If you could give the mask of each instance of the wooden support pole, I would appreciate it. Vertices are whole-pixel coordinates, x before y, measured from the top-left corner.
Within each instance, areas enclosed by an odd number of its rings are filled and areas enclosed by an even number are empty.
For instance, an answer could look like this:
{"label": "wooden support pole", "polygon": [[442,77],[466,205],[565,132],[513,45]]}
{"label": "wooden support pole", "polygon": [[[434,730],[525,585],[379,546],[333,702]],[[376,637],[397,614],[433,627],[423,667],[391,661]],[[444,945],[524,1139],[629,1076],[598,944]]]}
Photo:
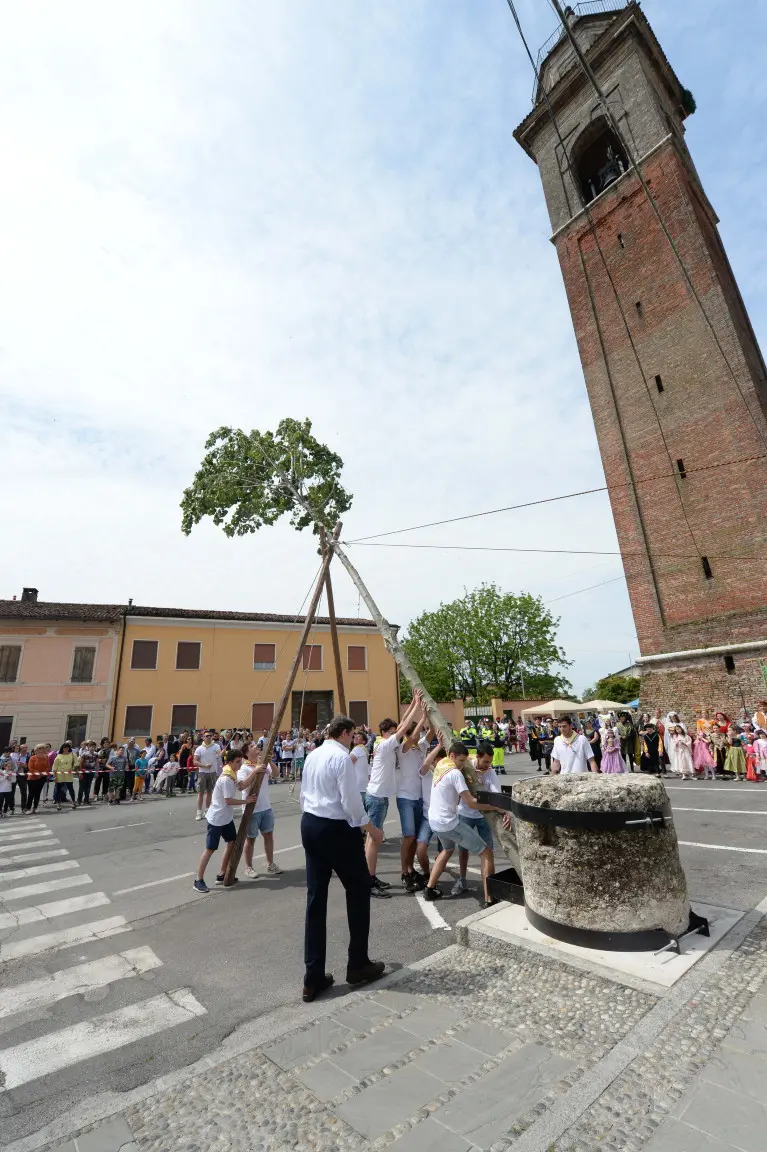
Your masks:
{"label": "wooden support pole", "polygon": [[[343,673],[339,640],[338,636],[330,571],[328,566],[325,578],[325,585],[332,646],[335,666],[337,693],[336,714],[347,715],[347,705],[343,681]],[[321,529],[320,534],[323,556],[327,555],[327,546],[325,530]]]}
{"label": "wooden support pole", "polygon": [[[277,705],[266,743],[259,757],[259,765],[269,765],[275,740],[280,728],[284,713],[290,699],[293,686],[326,580],[327,573],[333,554],[332,546],[324,550],[323,562],[307,612],[301,637],[299,641],[295,657],[280,700]],[[247,806],[240,822],[234,846],[224,880],[224,886],[228,887],[233,883],[243,850],[249,822],[249,810]],[[258,777],[249,790],[248,796],[258,795],[265,778],[265,774]],[[331,539],[334,544],[337,540],[341,530],[340,521],[336,526]]]}

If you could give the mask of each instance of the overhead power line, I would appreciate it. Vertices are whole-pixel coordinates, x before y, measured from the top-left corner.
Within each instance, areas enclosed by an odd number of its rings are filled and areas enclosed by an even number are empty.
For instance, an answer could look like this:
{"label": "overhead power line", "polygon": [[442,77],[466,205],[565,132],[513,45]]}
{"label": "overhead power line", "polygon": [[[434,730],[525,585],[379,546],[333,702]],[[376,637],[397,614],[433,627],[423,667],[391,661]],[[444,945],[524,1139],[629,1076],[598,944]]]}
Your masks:
{"label": "overhead power line", "polygon": [[[647,557],[646,551],[586,550],[539,548],[527,548],[500,546],[445,544],[416,544],[382,543],[362,541],[351,542],[343,541],[345,547],[353,546],[406,549],[415,550],[441,550],[513,553],[533,553],[563,555],[582,555],[626,557]],[[708,553],[708,558],[712,560],[747,560],[751,561],[760,556],[760,549],[747,554]],[[699,560],[698,554],[652,552],[655,558],[671,558],[679,560]]]}

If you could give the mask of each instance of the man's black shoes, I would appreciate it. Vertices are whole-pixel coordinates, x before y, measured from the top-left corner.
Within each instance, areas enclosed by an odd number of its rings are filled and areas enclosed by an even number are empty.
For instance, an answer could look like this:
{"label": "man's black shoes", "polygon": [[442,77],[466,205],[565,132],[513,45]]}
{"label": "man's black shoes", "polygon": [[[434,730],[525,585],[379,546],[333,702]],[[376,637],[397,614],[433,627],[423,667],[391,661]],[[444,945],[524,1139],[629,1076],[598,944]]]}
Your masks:
{"label": "man's black shoes", "polygon": [[381,961],[372,961],[358,969],[347,969],[346,978],[348,984],[353,986],[371,982],[377,980],[384,974],[385,968],[385,963]]}
{"label": "man's black shoes", "polygon": [[304,1002],[309,1003],[314,1001],[316,997],[328,990],[334,983],[334,978],[332,974],[326,973],[319,985],[315,987],[306,985],[303,988],[302,998]]}

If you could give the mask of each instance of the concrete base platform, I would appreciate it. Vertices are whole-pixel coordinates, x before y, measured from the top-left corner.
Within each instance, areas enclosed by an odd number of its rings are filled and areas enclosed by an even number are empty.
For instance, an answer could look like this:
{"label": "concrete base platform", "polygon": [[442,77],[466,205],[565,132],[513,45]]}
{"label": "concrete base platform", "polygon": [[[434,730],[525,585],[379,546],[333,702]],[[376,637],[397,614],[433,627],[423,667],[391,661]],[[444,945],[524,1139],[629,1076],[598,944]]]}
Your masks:
{"label": "concrete base platform", "polygon": [[681,943],[682,955],[667,951],[657,955],[651,952],[616,952],[585,948],[553,939],[539,931],[527,921],[524,907],[508,904],[465,918],[458,926],[458,940],[466,946],[497,951],[504,946],[522,947],[578,967],[585,967],[634,987],[654,986],[656,991],[672,987],[693,965],[715,946],[745,914],[739,910],[696,903],[693,909],[710,921],[710,937],[694,934],[684,937]]}

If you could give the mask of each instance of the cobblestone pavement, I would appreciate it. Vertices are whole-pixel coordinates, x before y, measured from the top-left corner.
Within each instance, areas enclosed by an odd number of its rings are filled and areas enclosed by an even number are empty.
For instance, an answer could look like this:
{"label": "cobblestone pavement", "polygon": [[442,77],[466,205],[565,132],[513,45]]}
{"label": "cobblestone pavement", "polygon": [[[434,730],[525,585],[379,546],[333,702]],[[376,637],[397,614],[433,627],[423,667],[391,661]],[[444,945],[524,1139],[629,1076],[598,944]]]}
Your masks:
{"label": "cobblestone pavement", "polygon": [[[756,912],[671,990],[654,995],[518,948],[509,948],[504,955],[451,947],[399,975],[391,986],[354,997],[340,995],[326,1006],[325,1015],[272,1041],[173,1082],[172,1086],[128,1106],[117,1120],[117,1136],[102,1124],[65,1145],[36,1145],[69,1152],[311,1152],[393,1148],[393,1152],[504,1152],[592,1152],[596,1147],[629,1152],[683,1152],[688,1147],[714,1152],[762,1147],[766,1108],[758,1100],[765,1079],[744,1081],[743,1060],[756,1051],[767,1069],[767,1000],[761,992],[767,973],[767,923]],[[762,1143],[735,1142],[711,1133],[717,1114],[743,1112],[743,1108],[702,1108],[711,1091],[728,1092],[746,1107],[747,1120]]]}

